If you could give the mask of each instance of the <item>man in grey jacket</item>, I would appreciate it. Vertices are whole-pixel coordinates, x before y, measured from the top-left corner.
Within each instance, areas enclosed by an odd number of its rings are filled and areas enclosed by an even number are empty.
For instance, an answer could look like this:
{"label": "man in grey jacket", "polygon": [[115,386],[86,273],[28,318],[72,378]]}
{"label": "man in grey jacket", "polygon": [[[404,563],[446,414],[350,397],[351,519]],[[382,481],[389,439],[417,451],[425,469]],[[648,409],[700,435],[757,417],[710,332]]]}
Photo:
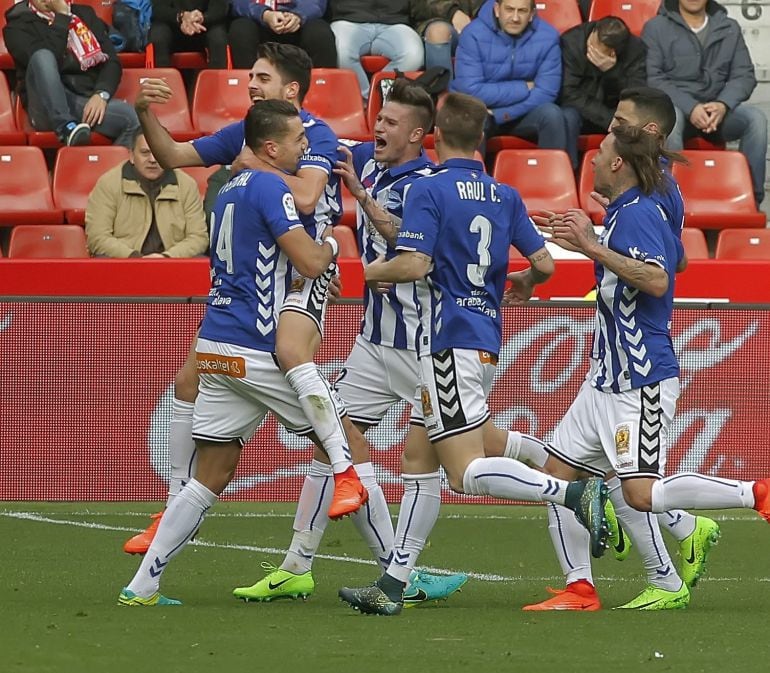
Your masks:
{"label": "man in grey jacket", "polygon": [[727,16],[725,8],[713,0],[664,0],[658,14],[645,25],[642,36],[648,51],[647,60],[648,84],[664,91],[671,97],[676,107],[677,121],[666,146],[672,150],[682,149],[684,138],[699,135],[715,141],[739,140],[739,149],[746,157],[751,171],[754,195],[758,206],[764,198],[767,145],[767,119],[761,110],[745,103],[756,86],[754,67],[738,23]]}

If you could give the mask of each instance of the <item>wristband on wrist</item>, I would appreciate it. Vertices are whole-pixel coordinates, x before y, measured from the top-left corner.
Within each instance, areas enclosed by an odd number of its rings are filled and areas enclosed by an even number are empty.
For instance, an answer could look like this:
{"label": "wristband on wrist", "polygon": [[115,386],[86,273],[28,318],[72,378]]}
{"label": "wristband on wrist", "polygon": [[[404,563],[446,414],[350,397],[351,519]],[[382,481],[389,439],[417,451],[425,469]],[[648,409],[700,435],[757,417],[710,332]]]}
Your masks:
{"label": "wristband on wrist", "polygon": [[335,259],[337,258],[339,251],[339,245],[337,241],[332,237],[327,237],[323,242],[329,244],[332,249],[333,257]]}

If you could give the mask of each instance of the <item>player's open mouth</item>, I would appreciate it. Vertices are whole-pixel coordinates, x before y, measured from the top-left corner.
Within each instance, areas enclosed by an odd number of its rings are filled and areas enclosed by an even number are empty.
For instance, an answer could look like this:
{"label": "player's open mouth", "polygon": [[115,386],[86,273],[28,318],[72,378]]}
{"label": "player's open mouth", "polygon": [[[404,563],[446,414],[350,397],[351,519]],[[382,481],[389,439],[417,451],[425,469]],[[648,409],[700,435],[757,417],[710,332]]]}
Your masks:
{"label": "player's open mouth", "polygon": [[375,149],[379,150],[383,149],[387,146],[387,142],[381,137],[375,136],[374,139]]}
{"label": "player's open mouth", "polygon": [[253,103],[257,101],[265,99],[264,98],[264,97],[261,93],[250,91],[249,93],[250,99]]}

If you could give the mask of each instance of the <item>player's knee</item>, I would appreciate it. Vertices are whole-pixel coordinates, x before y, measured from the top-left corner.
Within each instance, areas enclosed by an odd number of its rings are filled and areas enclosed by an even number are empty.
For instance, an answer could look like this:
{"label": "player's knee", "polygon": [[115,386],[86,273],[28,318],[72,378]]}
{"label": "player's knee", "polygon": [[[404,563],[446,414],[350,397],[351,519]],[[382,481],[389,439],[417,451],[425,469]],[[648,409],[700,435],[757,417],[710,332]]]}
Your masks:
{"label": "player's knee", "polygon": [[192,365],[187,363],[177,372],[174,384],[174,394],[177,399],[191,403],[195,402],[198,392],[198,387],[199,379],[197,370],[193,361]]}
{"label": "player's knee", "polygon": [[279,362],[282,371],[286,372],[302,364],[312,361],[313,354],[308,355],[302,347],[296,342],[286,339],[279,339],[276,344],[276,356]]}
{"label": "player's knee", "polygon": [[371,460],[368,443],[361,430],[355,427],[355,432],[349,432],[346,426],[346,431],[348,435],[348,441],[353,463],[358,464],[368,462]]}
{"label": "player's knee", "polygon": [[454,492],[460,494],[464,494],[465,492],[463,484],[463,480],[464,474],[460,474],[452,470],[446,470],[446,474],[450,489]]}
{"label": "player's knee", "polygon": [[652,503],[651,492],[638,489],[623,487],[623,496],[628,505],[637,510],[643,512],[652,512]]}

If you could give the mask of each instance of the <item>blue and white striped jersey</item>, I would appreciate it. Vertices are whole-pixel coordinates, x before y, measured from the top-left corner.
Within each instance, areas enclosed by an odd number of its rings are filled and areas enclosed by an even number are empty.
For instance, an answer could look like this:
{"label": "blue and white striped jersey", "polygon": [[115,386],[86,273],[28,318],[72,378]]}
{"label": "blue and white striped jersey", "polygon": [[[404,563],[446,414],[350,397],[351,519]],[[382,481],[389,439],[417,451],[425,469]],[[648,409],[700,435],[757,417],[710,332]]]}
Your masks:
{"label": "blue and white striped jersey", "polygon": [[[325,172],[328,177],[326,188],[318,203],[314,215],[299,215],[310,236],[316,237],[316,229],[320,233],[325,226],[334,224],[340,217],[342,210],[338,176],[333,173],[334,164],[338,159],[338,139],[330,127],[324,122],[302,109],[300,113],[308,142],[308,148],[299,163],[298,169],[311,167]],[[244,122],[240,121],[229,125],[212,134],[191,141],[206,167],[217,164],[230,165],[239,154],[244,144]],[[319,230],[316,225],[324,225]]]}
{"label": "blue and white striped jersey", "polygon": [[[420,356],[450,348],[471,349],[499,353],[502,335],[500,308],[508,267],[509,248],[512,243],[527,258],[546,245],[544,239],[528,215],[518,192],[486,175],[479,161],[458,158],[449,160],[436,168],[434,173],[415,182],[408,192],[396,248],[400,251],[416,251],[432,257],[432,266],[425,280],[417,283],[421,312],[421,331],[418,342]],[[427,292],[419,291],[427,284]]]}
{"label": "blue and white striped jersey", "polygon": [[626,283],[615,274],[598,263],[594,264],[597,283],[597,305],[592,357],[597,363],[591,379],[592,385],[605,392],[621,392],[637,388],[680,375],[670,333],[673,304],[675,272],[679,251],[677,236],[667,213],[654,196],[648,197],[636,187],[628,190],[608,206],[604,222],[605,228],[599,238],[601,244],[624,256],[660,266],[669,276],[668,290],[663,297],[657,298],[642,292]]}
{"label": "blue and white striped jersey", "polygon": [[[365,287],[364,313],[359,333],[371,343],[399,349],[416,350],[415,341],[419,323],[418,309],[414,283],[397,284],[385,295],[378,294]],[[374,160],[374,142],[351,146],[355,171],[374,200],[388,212],[397,223],[403,218],[403,204],[406,193],[416,180],[433,172],[433,164],[425,155],[389,169]],[[357,211],[357,240],[363,264],[374,261],[380,254],[389,259],[396,255],[395,249],[390,246],[369,221],[359,205]]]}
{"label": "blue and white striped jersey", "polygon": [[298,217],[293,197],[285,182],[278,175],[247,169],[231,179],[220,191],[212,211],[211,252],[212,286],[200,332],[202,338],[268,352],[275,352],[275,331],[278,319],[278,312],[291,285],[291,265],[277,243],[278,238],[292,229],[304,226]]}

